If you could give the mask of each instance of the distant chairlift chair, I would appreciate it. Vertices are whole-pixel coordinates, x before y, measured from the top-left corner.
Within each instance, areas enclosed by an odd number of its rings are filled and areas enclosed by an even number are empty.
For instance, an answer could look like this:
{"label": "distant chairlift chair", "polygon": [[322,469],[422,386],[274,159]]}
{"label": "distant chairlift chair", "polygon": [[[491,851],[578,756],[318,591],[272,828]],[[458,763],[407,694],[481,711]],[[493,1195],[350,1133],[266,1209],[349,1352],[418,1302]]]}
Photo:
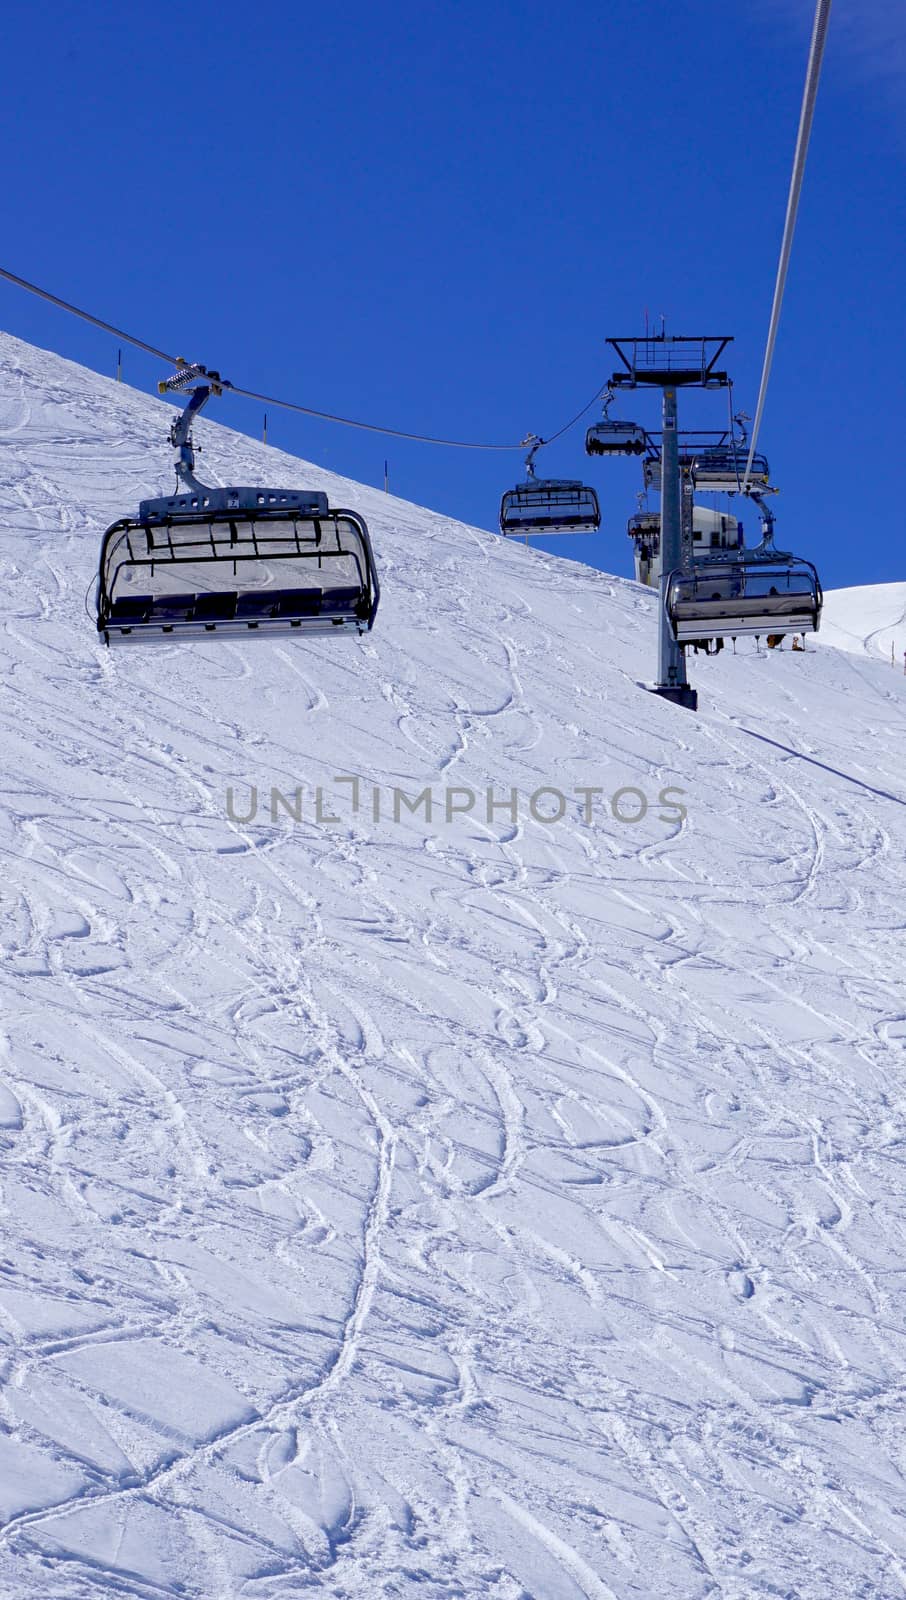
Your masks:
{"label": "distant chairlift chair", "polygon": [[[749,449],[745,443],[733,442],[725,446],[714,446],[699,453],[692,464],[692,469],[696,488],[711,493],[733,493],[741,491],[744,478]],[[763,491],[770,483],[768,460],[764,455],[756,453],[753,457],[751,470],[748,476],[748,483]]]}
{"label": "distant chairlift chair", "polygon": [[500,531],[504,536],[524,538],[595,532],[600,526],[600,507],[595,489],[575,480],[538,479],[534,471],[534,456],[544,442],[536,436],[531,436],[525,442],[531,445],[526,461],[527,480],[504,493],[501,501],[499,521]]}
{"label": "distant chairlift chair", "polygon": [[[679,455],[680,465],[690,471],[695,490],[712,494],[724,493],[731,494],[740,493],[745,481],[747,494],[776,493],[770,485],[769,466],[766,456],[757,453],[753,456],[751,472],[746,480],[748,449],[746,439],[725,434],[722,442],[711,445],[694,447],[684,443]],[[661,469],[660,448],[649,443],[649,452],[642,464],[646,489],[661,490]]]}
{"label": "distant chairlift chair", "polygon": [[97,592],[97,629],[107,644],[165,642],[178,639],[247,638],[289,633],[360,634],[372,628],[379,603],[379,587],[367,525],[356,512],[331,508],[326,495],[316,491],[204,486],[195,476],[191,424],[212,394],[223,392],[219,375],[186,365],[161,387],[162,391],[188,388],[199,376],[209,380],[193,388],[185,409],[170,429],[178,481],[188,492],[141,502],[137,518],[122,518],[108,529],[102,541]]}
{"label": "distant chairlift chair", "polygon": [[632,422],[610,418],[609,411],[614,398],[614,391],[609,385],[604,394],[603,403],[604,416],[602,420],[590,426],[586,434],[586,454],[591,455],[611,456],[616,455],[641,455],[646,452],[649,442],[644,428]]}
{"label": "distant chairlift chair", "polygon": [[586,454],[591,455],[643,455],[649,446],[645,429],[631,422],[605,419],[588,427],[586,435]]}

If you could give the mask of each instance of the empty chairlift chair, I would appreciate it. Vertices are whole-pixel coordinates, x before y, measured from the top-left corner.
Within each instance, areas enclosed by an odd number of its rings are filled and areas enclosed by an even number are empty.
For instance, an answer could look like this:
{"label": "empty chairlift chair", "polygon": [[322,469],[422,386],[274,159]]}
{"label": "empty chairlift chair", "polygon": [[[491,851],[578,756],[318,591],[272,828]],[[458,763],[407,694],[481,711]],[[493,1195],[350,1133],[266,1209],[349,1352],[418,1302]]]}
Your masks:
{"label": "empty chairlift chair", "polygon": [[586,454],[591,455],[643,455],[648,447],[647,435],[644,428],[631,422],[612,420],[605,419],[590,426],[586,434]]}
{"label": "empty chairlift chair", "polygon": [[594,532],[600,527],[600,509],[596,490],[577,480],[540,479],[534,475],[533,457],[543,442],[535,437],[526,460],[527,480],[504,493],[501,501],[499,521],[500,530],[503,536],[528,538]]}
{"label": "empty chairlift chair", "polygon": [[595,532],[600,526],[600,509],[596,490],[578,481],[566,480],[548,480],[532,478],[503,494],[500,512],[500,531],[507,537],[526,537]]}
{"label": "empty chairlift chair", "polygon": [[594,456],[643,455],[648,447],[648,439],[644,428],[630,421],[610,419],[609,410],[615,396],[611,386],[604,391],[603,404],[604,414],[602,420],[590,426],[586,434],[586,454]]}
{"label": "empty chairlift chair", "polygon": [[818,630],[823,597],[817,573],[812,563],[779,555],[775,561],[740,559],[732,561],[695,563],[692,573],[672,573],[668,584],[666,599],[667,611],[676,640],[681,643],[731,636],[800,633]]}
{"label": "empty chairlift chair", "polygon": [[[379,602],[379,588],[367,526],[357,513],[330,507],[326,494],[314,491],[207,487],[194,479],[190,424],[212,392],[220,392],[214,374],[211,384],[194,388],[187,407],[170,432],[177,455],[177,477],[189,492],[141,502],[137,518],[123,518],[107,529],[102,542],[97,593],[97,629],[107,644],[298,633],[359,634],[372,628]],[[205,370],[196,367],[177,374],[166,387],[184,387]]]}
{"label": "empty chairlift chair", "polygon": [[[696,487],[711,493],[734,493],[740,491],[744,480],[749,448],[743,444],[730,444],[723,446],[714,446],[699,453],[691,464]],[[769,486],[769,468],[767,459],[764,455],[755,453],[747,483],[761,490]]]}
{"label": "empty chairlift chair", "polygon": [[[679,465],[690,473],[695,489],[709,494],[742,492],[744,482],[749,495],[777,492],[770,487],[768,459],[762,453],[753,455],[751,472],[746,480],[748,445],[744,433],[740,437],[728,431],[712,444],[700,437],[696,439],[683,436],[680,443]],[[642,465],[646,489],[661,490],[660,446],[649,439],[649,451]],[[740,413],[733,421],[741,421],[744,414]]]}
{"label": "empty chairlift chair", "polygon": [[671,573],[664,602],[674,635],[680,644],[729,636],[818,632],[824,595],[814,564],[773,548],[774,519],[760,493],[752,495],[761,510],[763,535],[761,545],[737,556],[694,561],[690,572]]}

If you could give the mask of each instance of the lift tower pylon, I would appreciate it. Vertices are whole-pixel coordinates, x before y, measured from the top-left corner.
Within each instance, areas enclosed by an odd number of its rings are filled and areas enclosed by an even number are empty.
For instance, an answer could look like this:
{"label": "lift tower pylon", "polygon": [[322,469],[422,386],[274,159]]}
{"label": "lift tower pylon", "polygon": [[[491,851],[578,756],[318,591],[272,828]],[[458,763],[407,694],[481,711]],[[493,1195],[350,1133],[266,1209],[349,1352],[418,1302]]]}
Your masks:
{"label": "lift tower pylon", "polygon": [[651,687],[654,693],[690,709],[697,709],[697,693],[688,685],[684,651],[676,640],[667,614],[666,597],[670,576],[683,570],[689,558],[683,541],[683,484],[679,457],[677,390],[681,388],[718,388],[729,386],[728,374],[716,366],[731,340],[729,336],[675,336],[664,333],[635,338],[613,338],[607,339],[623,366],[610,379],[613,389],[661,388],[662,397],[660,634],[657,682]]}

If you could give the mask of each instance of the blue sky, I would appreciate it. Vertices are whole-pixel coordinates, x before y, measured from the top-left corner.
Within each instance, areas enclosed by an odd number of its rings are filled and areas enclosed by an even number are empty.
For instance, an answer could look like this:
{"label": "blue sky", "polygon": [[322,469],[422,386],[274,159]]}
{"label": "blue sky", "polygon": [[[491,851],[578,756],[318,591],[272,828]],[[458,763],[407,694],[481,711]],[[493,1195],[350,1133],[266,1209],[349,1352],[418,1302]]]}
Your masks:
{"label": "blue sky", "polygon": [[[239,384],[413,431],[502,442],[556,430],[612,370],[604,340],[666,315],[669,331],[732,333],[736,404],[754,410],[811,27],[812,0],[727,0],[482,3],[318,6],[201,0],[184,9],[49,0],[42,8],[15,6],[6,18],[5,145],[6,266],[155,343],[218,368]],[[816,560],[826,586],[906,577],[901,502],[887,489],[904,451],[903,343],[906,13],[882,0],[836,0],[774,372],[761,438],[779,485],[778,543]],[[501,491],[522,475],[520,457],[418,447],[272,411],[270,441],[368,483],[381,483],[386,456],[395,493],[492,528]],[[588,460],[580,426],[541,456],[544,471],[596,483],[605,519],[596,538],[551,541],[550,548],[618,573],[632,570],[625,524],[641,482],[636,464]],[[0,326],[112,374],[116,342],[0,283]],[[725,396],[689,396],[681,416],[691,425],[722,426]],[[225,399],[214,415],[233,426],[260,433],[260,407]],[[148,357],[125,351],[126,380],[150,391],[161,370]],[[655,398],[631,400],[639,421],[656,426]]]}

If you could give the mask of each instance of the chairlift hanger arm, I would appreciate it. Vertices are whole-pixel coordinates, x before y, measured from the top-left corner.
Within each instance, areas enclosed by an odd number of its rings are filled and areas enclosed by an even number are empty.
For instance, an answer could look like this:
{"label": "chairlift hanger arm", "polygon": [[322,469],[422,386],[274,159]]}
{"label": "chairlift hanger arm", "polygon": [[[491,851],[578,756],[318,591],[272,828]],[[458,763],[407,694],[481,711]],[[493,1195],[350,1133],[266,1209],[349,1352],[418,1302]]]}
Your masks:
{"label": "chairlift hanger arm", "polygon": [[522,445],[529,447],[524,463],[528,479],[535,479],[535,472],[534,459],[537,453],[547,442],[542,437],[529,432],[522,441]]}
{"label": "chairlift hanger arm", "polygon": [[[184,485],[193,492],[207,492],[210,486],[203,483],[194,475],[195,455],[192,438],[192,428],[194,421],[213,395],[220,395],[224,387],[232,386],[216,372],[209,372],[202,364],[179,361],[175,374],[157,384],[160,394],[182,392],[194,385],[181,415],[176,418],[170,429],[169,441],[176,454],[175,469],[178,485]],[[197,378],[205,378],[206,382],[196,383]]]}
{"label": "chairlift hanger arm", "polygon": [[194,476],[195,455],[191,431],[195,419],[211,397],[211,388],[206,385],[201,385],[193,390],[187,404],[180,415],[171,426],[169,440],[175,452],[175,470],[178,483],[195,492],[205,492],[209,487]]}
{"label": "chairlift hanger arm", "polygon": [[790,552],[778,551],[774,544],[774,533],[775,521],[774,514],[765,500],[762,492],[749,489],[746,495],[757,505],[760,518],[762,537],[761,543],[748,553],[751,557],[775,560],[790,560],[794,559]]}

